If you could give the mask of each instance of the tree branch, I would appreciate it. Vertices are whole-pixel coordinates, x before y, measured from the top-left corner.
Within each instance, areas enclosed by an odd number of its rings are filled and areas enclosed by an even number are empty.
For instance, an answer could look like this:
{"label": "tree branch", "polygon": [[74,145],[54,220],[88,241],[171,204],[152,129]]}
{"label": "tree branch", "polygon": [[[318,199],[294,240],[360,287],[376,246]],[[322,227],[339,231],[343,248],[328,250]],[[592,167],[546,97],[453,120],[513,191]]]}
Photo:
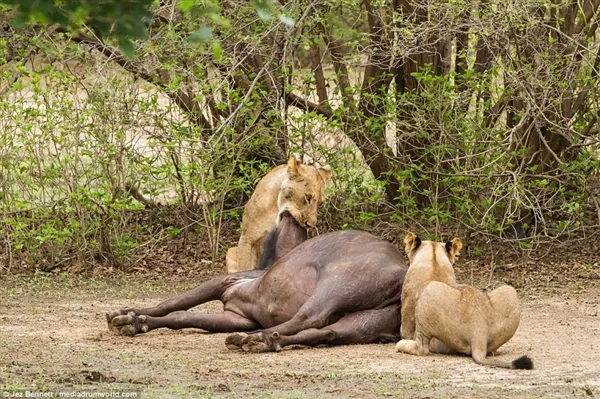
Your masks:
{"label": "tree branch", "polygon": [[[600,0],[587,0],[583,6],[583,13],[574,29],[574,34],[578,34],[582,32],[585,27],[588,26],[592,18],[596,13],[597,10],[600,5]],[[574,4],[578,4],[578,2],[574,2]]]}
{"label": "tree branch", "polygon": [[[468,33],[469,29],[468,20],[471,12],[467,9],[460,15],[461,25],[456,35],[456,50],[455,67],[455,71],[457,75],[461,75],[465,73],[467,64],[467,60],[468,42],[469,35]],[[464,91],[465,88],[463,83],[459,89],[460,91]]]}
{"label": "tree branch", "polygon": [[[570,109],[569,115],[567,115],[568,119],[573,118],[582,108],[585,100],[590,91],[593,86],[591,83],[587,83],[583,89],[577,97]],[[600,47],[599,45],[597,52],[591,74],[590,78],[595,82],[599,76],[600,60]]]}
{"label": "tree branch", "polygon": [[375,178],[385,182],[385,190],[389,200],[394,202],[398,196],[399,184],[392,172],[392,168],[385,150],[390,148],[386,144],[385,129],[385,122],[371,124],[367,121],[385,117],[385,106],[383,101],[373,100],[386,91],[392,79],[390,54],[384,41],[384,27],[383,22],[372,5],[370,0],[364,0],[364,5],[367,12],[370,29],[371,43],[374,50],[365,69],[361,90],[361,95],[358,114],[360,125],[354,129],[350,128],[347,133],[361,151]]}
{"label": "tree branch", "polygon": [[483,125],[485,128],[489,128],[493,126],[496,122],[505,109],[508,102],[507,96],[504,96],[498,100],[493,106],[487,109],[484,113],[484,121]]}
{"label": "tree branch", "polygon": [[293,106],[305,112],[314,112],[320,115],[322,115],[328,118],[333,118],[333,112],[330,107],[321,104],[317,104],[290,92],[285,94],[285,99],[288,105]]}
{"label": "tree branch", "polygon": [[345,53],[345,47],[341,42],[333,38],[329,30],[321,23],[321,28],[324,34],[328,49],[330,53],[335,73],[336,73],[337,86],[339,87],[343,103],[349,111],[353,110],[355,108],[354,99],[350,91],[350,83],[348,71],[345,63],[343,62]]}
{"label": "tree branch", "polygon": [[[133,62],[120,55],[117,50],[105,44],[100,39],[81,33],[72,37],[73,42],[84,44],[98,51],[105,56],[110,61],[115,63],[132,74],[135,78],[144,80],[152,84],[158,84],[161,88],[165,88],[169,78],[165,75],[161,76],[154,76],[144,71]],[[189,88],[187,93],[184,89],[179,89],[175,91],[166,91],[166,93],[180,108],[188,113],[194,123],[205,130],[209,130],[213,127],[203,114],[199,104],[194,99],[194,97]]]}
{"label": "tree branch", "polygon": [[329,106],[328,101],[328,95],[326,86],[326,82],[323,69],[322,64],[321,56],[319,47],[317,43],[313,42],[310,51],[310,57],[312,66],[312,70],[315,75],[316,85],[316,89],[319,100],[319,105]]}

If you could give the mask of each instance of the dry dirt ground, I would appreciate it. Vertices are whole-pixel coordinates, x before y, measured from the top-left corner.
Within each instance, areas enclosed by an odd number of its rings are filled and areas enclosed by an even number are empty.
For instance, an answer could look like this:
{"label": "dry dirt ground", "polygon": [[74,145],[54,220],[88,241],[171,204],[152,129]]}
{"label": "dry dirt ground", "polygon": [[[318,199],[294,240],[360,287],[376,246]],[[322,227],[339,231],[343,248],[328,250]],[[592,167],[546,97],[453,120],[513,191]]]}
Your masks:
{"label": "dry dirt ground", "polygon": [[[366,345],[309,349],[287,349],[280,353],[250,354],[229,351],[224,344],[226,334],[207,334],[197,331],[156,331],[132,338],[116,336],[107,330],[104,315],[106,311],[127,305],[140,306],[159,302],[201,282],[168,280],[144,281],[129,276],[104,278],[36,274],[27,278],[11,277],[0,281],[0,392],[20,390],[92,389],[108,391],[127,389],[142,391],[144,398],[183,397],[372,398],[385,397],[428,398],[497,398],[600,397],[600,285],[585,283],[566,289],[520,291],[523,301],[522,322],[514,338],[499,351],[498,356],[508,360],[527,353],[534,359],[536,370],[528,371],[491,369],[476,365],[469,357],[435,355],[424,357],[395,354],[394,345]],[[200,307],[195,311],[206,312],[218,311],[221,304],[213,302]]]}

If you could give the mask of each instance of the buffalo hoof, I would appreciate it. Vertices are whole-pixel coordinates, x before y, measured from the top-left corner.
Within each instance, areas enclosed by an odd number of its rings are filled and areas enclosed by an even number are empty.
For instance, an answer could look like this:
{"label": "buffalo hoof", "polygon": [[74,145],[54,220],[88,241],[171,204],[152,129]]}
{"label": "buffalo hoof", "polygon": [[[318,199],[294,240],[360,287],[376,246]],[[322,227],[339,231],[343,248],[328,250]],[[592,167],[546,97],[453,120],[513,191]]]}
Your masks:
{"label": "buffalo hoof", "polygon": [[236,333],[229,335],[226,339],[225,344],[228,349],[233,350],[241,350],[243,341],[247,336],[248,338],[248,334],[242,333]]}
{"label": "buffalo hoof", "polygon": [[278,342],[279,334],[276,332],[272,334],[259,333],[250,335],[243,339],[242,342],[241,347],[244,352],[256,353],[271,352],[278,352],[282,350],[282,349]]}
{"label": "buffalo hoof", "polygon": [[[118,315],[112,318],[109,325],[110,329],[120,335],[133,336],[140,333],[144,333],[148,331],[148,327],[146,323],[148,317],[144,315],[137,316],[134,312],[130,312],[125,315]],[[107,316],[108,319],[108,313]]]}
{"label": "buffalo hoof", "polygon": [[112,323],[112,320],[117,317],[120,316],[129,315],[127,314],[133,313],[137,316],[137,312],[133,309],[121,309],[119,310],[113,311],[105,313],[107,324],[108,329],[117,333],[119,333],[119,330],[114,327]]}

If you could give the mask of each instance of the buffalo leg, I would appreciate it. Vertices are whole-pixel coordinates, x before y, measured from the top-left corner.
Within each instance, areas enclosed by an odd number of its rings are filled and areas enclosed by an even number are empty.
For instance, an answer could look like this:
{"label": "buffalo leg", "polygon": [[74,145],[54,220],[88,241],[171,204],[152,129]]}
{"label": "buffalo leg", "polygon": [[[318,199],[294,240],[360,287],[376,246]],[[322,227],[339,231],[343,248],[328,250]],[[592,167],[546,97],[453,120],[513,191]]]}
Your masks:
{"label": "buffalo leg", "polygon": [[234,334],[227,338],[226,345],[231,349],[237,347],[249,352],[278,351],[285,346],[296,345],[316,346],[325,344],[332,345],[363,344],[381,342],[396,342],[399,338],[398,334],[399,328],[398,312],[395,305],[381,309],[361,311],[344,316],[336,322],[323,328],[310,328],[291,335],[283,335],[277,331],[271,333],[263,332],[251,335],[239,334]]}
{"label": "buffalo leg", "polygon": [[217,277],[205,282],[198,287],[176,297],[161,303],[154,307],[140,309],[134,308],[126,308],[106,313],[107,324],[109,328],[114,330],[112,321],[115,317],[133,314],[136,316],[143,315],[155,317],[165,316],[172,312],[189,309],[204,303],[215,300],[220,300],[225,290],[233,285],[240,279],[255,278],[264,273],[263,271],[248,271]]}
{"label": "buffalo leg", "polygon": [[131,336],[141,333],[145,333],[158,328],[180,329],[187,328],[193,328],[202,329],[211,332],[222,332],[245,331],[256,329],[258,327],[257,323],[231,311],[227,311],[217,314],[208,314],[196,313],[185,311],[176,311],[161,317],[156,317],[144,315],[136,315],[132,312],[126,315],[121,315],[114,317],[111,321],[111,327],[120,334]]}
{"label": "buffalo leg", "polygon": [[[327,300],[327,297],[321,297],[321,295],[314,295],[306,302],[290,320],[276,326],[263,330],[262,333],[269,334],[277,332],[281,335],[293,335],[301,331],[311,328],[319,329],[337,321],[335,314],[339,307],[336,303],[331,300]],[[335,297],[333,294],[331,297]]]}

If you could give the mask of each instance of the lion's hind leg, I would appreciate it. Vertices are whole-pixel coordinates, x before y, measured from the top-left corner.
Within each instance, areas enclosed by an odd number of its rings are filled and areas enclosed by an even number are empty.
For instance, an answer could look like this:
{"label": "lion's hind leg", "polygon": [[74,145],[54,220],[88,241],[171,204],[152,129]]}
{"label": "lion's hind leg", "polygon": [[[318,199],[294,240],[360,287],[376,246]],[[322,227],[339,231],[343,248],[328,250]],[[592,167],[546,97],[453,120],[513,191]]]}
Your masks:
{"label": "lion's hind leg", "polygon": [[433,337],[430,341],[429,346],[429,350],[431,353],[446,354],[452,354],[457,353],[447,345],[438,339]]}
{"label": "lion's hind leg", "polygon": [[238,271],[238,247],[233,247],[229,248],[226,254],[226,267],[227,273],[232,273]]}
{"label": "lion's hind leg", "polygon": [[[241,271],[253,270],[257,267],[260,253],[262,249],[262,240],[258,241],[258,245],[252,241],[247,236],[242,233],[235,255],[237,255],[235,258],[236,262],[231,262],[227,266],[227,272],[230,273]],[[229,257],[233,259],[233,254]]]}

